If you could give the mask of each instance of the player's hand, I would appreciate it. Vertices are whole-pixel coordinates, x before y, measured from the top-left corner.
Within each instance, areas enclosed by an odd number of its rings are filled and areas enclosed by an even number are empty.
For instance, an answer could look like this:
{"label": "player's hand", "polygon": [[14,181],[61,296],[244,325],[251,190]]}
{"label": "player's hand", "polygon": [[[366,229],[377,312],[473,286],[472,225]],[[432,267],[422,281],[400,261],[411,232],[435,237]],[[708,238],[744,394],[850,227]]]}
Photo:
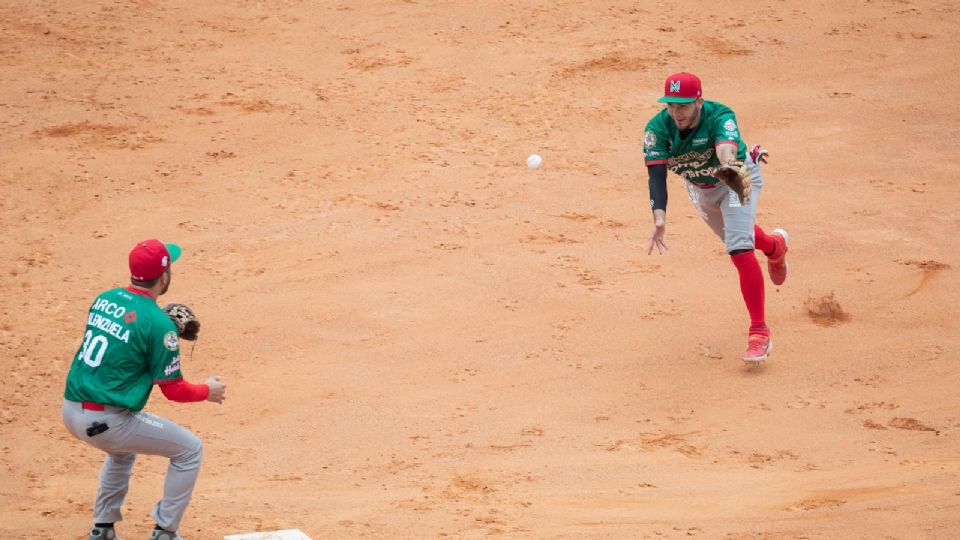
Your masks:
{"label": "player's hand", "polygon": [[219,376],[211,376],[205,381],[209,388],[209,393],[207,399],[207,401],[218,403],[222,403],[225,398],[225,393],[226,385],[220,382]]}
{"label": "player's hand", "polygon": [[648,254],[652,254],[653,249],[655,246],[660,254],[669,249],[664,240],[665,230],[665,211],[657,209],[653,211],[654,217],[654,227],[649,237]]}

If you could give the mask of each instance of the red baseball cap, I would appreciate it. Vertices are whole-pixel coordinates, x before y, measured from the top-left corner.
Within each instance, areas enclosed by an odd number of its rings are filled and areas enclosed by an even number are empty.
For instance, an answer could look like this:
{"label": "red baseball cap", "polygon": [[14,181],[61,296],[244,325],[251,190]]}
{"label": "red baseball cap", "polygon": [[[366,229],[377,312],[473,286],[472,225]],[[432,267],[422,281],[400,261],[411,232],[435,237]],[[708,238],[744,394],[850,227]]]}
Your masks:
{"label": "red baseball cap", "polygon": [[700,79],[692,73],[682,72],[671,75],[666,79],[664,89],[664,96],[658,99],[658,102],[665,103],[687,103],[695,101],[702,96],[702,85]]}
{"label": "red baseball cap", "polygon": [[129,266],[132,278],[137,281],[147,281],[157,278],[168,268],[170,264],[178,259],[181,254],[181,248],[175,244],[165,244],[156,239],[150,239],[139,242],[129,253]]}

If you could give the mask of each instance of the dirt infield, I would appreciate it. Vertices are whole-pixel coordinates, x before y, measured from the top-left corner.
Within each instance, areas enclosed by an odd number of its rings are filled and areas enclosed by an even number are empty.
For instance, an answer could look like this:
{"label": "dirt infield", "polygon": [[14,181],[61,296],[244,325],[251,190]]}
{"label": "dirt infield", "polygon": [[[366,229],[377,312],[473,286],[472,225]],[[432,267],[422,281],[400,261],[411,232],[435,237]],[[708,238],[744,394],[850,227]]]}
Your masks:
{"label": "dirt infield", "polygon": [[[5,383],[0,392],[0,538],[85,539],[102,455],[69,436],[59,418],[64,379],[94,294],[125,282],[127,253],[136,241],[153,236],[184,246],[167,300],[188,302],[203,320],[202,338],[184,360],[184,374],[195,383],[216,372],[229,385],[226,404],[173,404],[156,391],[147,409],[180,422],[205,439],[205,466],[181,533],[190,540],[219,540],[227,533],[294,528],[320,538],[516,538],[939,539],[960,537],[960,322],[960,214],[951,199],[960,169],[958,96],[960,6],[955,1],[579,2],[449,1],[18,2],[0,4],[0,251],[0,345]],[[791,276],[783,287],[767,287],[767,312],[776,348],[765,366],[751,370],[740,361],[748,324],[733,266],[671,176],[666,256],[645,254],[651,225],[641,137],[667,73],[691,70],[704,80],[705,97],[734,107],[748,143],[762,142],[771,152],[758,222],[791,232]],[[146,538],[167,463],[161,458],[140,458],[119,529],[124,538]],[[543,169],[527,170],[524,159],[534,151],[545,157]]]}

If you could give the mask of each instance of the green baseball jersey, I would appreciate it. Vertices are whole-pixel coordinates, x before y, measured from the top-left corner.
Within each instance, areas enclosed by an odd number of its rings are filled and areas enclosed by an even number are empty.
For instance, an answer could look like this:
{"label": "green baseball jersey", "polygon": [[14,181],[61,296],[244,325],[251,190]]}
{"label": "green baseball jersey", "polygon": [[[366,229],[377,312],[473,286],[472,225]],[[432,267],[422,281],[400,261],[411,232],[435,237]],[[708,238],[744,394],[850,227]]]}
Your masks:
{"label": "green baseball jersey", "polygon": [[66,382],[65,398],[72,401],[91,402],[139,411],[145,406],[155,382],[181,379],[179,341],[175,325],[157,305],[154,298],[133,288],[116,288],[100,294],[93,302],[89,311],[83,340],[69,370]]}
{"label": "green baseball jersey", "polygon": [[713,175],[720,164],[714,147],[719,144],[737,144],[736,156],[740,161],[746,158],[746,146],[741,137],[734,112],[723,104],[704,100],[700,120],[697,126],[683,137],[665,108],[655,115],[647,124],[644,135],[645,165],[667,164],[669,169],[689,181],[700,184],[715,184],[719,181]]}

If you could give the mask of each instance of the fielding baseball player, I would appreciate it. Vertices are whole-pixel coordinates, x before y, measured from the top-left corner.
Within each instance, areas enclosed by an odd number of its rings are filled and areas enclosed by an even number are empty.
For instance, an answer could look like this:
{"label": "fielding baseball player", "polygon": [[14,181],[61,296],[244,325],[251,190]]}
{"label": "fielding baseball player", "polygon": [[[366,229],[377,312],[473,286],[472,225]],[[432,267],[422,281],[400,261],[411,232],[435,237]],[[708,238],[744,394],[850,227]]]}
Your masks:
{"label": "fielding baseball player", "polygon": [[156,523],[150,540],[182,540],[177,531],[192,495],[202,458],[202,443],[193,433],[170,420],[143,412],[154,384],[158,385],[166,398],[179,402],[213,401],[220,404],[225,398],[225,385],[216,377],[210,377],[205,384],[190,384],[181,375],[180,337],[195,338],[200,324],[185,305],[172,303],[162,310],[156,303],[157,297],[167,292],[171,282],[171,264],[181,255],[180,247],[153,239],[138,243],[129,254],[130,286],[108,290],[95,298],[89,310],[83,339],[67,376],[62,413],[63,422],[72,435],[106,453],[94,506],[94,524],[88,540],[118,540],[113,523],[122,520],[121,509],[137,454],[161,455],[170,459],[162,497],[153,509],[152,516]]}
{"label": "fielding baseball player", "polygon": [[724,242],[726,250],[739,274],[740,287],[750,319],[748,345],[743,360],[750,362],[762,362],[772,350],[771,333],[765,321],[765,295],[763,276],[754,250],[759,249],[766,255],[770,280],[777,285],[783,284],[787,276],[786,258],[788,235],[784,229],[774,229],[769,235],[755,223],[757,205],[763,185],[759,163],[766,163],[766,152],[757,145],[747,152],[733,111],[721,103],[703,100],[701,81],[694,75],[683,71],[666,78],[663,97],[657,101],[667,105],[648,122],[644,135],[644,155],[649,177],[650,200],[654,224],[649,240],[648,255],[655,246],[661,255],[668,248],[664,240],[667,198],[667,168],[683,177],[689,197],[703,219]]}

